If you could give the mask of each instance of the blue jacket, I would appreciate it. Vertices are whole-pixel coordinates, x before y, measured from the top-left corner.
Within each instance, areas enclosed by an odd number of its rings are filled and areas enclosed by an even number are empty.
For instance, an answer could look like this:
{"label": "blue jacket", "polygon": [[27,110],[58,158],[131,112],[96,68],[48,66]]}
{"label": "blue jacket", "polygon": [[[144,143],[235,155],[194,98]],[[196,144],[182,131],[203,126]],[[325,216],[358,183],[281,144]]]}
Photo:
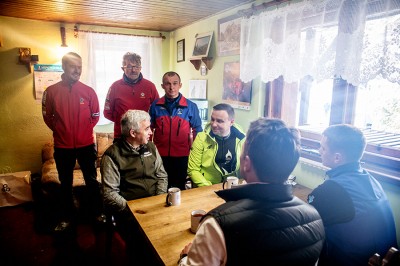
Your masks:
{"label": "blue jacket", "polygon": [[176,105],[171,108],[171,114],[168,110],[165,96],[154,101],[151,106],[149,111],[151,118],[151,127],[155,130],[153,142],[154,142],[161,156],[181,157],[189,155],[191,145],[197,133],[202,131],[201,122],[197,105],[191,101],[187,99],[181,94],[179,94]]}
{"label": "blue jacket", "polygon": [[391,246],[397,246],[396,235],[394,220],[392,211],[386,195],[378,181],[367,172],[360,167],[359,163],[350,163],[333,169],[327,172],[329,179],[317,188],[309,195],[308,200],[319,212],[324,222],[326,235],[326,243],[318,265],[366,265],[369,259],[374,253],[385,254]]}

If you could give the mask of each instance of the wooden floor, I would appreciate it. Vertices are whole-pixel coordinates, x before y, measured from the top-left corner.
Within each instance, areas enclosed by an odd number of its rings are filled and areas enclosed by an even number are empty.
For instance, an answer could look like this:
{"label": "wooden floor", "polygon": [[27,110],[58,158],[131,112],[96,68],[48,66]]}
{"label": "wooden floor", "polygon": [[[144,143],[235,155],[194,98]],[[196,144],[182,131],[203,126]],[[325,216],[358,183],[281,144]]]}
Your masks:
{"label": "wooden floor", "polygon": [[110,255],[106,257],[105,246],[105,228],[99,230],[95,232],[90,224],[84,220],[79,220],[77,224],[75,232],[62,236],[55,235],[50,228],[46,228],[47,224],[43,216],[43,210],[38,211],[35,203],[29,203],[11,207],[0,207],[0,265],[4,266],[29,265],[39,265],[43,266],[50,265],[120,265],[127,265],[124,243],[120,238],[118,234],[114,234],[112,250]]}

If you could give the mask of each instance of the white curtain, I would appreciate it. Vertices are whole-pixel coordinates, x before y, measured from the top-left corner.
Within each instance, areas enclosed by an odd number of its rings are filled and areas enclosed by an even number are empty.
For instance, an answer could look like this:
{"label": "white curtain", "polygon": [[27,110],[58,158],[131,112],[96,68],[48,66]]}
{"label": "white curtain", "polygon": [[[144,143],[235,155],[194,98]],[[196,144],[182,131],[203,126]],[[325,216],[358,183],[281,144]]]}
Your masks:
{"label": "white curtain", "polygon": [[400,0],[306,0],[299,3],[292,3],[274,8],[248,18],[243,18],[241,23],[240,76],[245,83],[259,76],[263,82],[269,82],[281,76],[289,83],[300,80],[304,76],[309,75],[318,81],[339,76],[355,86],[379,75],[392,82],[400,83],[400,62],[399,57],[400,51]]}
{"label": "white curtain", "polygon": [[122,78],[123,72],[121,69],[123,55],[127,52],[133,52],[141,55],[143,77],[150,80],[156,84],[161,83],[162,71],[162,40],[161,38],[99,33],[89,32],[79,32],[78,39],[78,53],[82,56],[83,66],[81,81],[95,89],[98,96],[101,109],[101,116],[98,125],[110,123],[111,122],[103,117],[103,111],[106,95],[111,84],[117,80]]}

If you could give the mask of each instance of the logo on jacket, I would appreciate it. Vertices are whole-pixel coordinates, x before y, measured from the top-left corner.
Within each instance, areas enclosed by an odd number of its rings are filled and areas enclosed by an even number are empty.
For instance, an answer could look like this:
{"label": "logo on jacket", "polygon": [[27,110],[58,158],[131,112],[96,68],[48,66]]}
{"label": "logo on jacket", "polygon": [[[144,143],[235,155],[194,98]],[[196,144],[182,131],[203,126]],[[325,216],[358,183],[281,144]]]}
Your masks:
{"label": "logo on jacket", "polygon": [[80,104],[83,105],[84,103],[84,99],[82,98],[80,98]]}
{"label": "logo on jacket", "polygon": [[180,115],[183,113],[182,109],[180,107],[177,111],[177,114]]}
{"label": "logo on jacket", "polygon": [[145,93],[143,92],[139,95],[143,98],[145,97]]}

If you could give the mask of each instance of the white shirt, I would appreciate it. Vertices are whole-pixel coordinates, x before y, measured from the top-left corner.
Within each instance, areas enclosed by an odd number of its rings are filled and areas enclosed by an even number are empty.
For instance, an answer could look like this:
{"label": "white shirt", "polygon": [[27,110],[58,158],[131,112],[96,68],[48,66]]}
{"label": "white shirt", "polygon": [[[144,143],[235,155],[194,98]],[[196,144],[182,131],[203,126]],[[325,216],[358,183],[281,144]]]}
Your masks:
{"label": "white shirt", "polygon": [[192,265],[208,265],[210,266],[219,265],[223,266],[226,265],[227,259],[226,245],[223,231],[217,222],[212,216],[207,216],[203,221],[199,227],[187,256],[180,260],[179,266]]}

